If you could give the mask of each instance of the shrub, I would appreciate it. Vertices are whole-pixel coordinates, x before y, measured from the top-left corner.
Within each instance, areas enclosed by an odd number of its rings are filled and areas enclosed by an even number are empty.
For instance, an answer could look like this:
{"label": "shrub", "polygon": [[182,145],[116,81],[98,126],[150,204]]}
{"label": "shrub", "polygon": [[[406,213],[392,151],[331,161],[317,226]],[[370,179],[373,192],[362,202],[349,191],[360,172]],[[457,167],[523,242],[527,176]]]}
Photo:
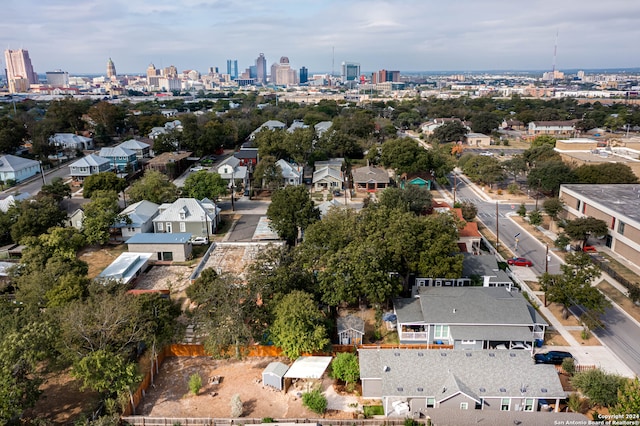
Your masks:
{"label": "shrub", "polygon": [[577,413],[581,413],[582,411],[583,401],[579,394],[577,393],[571,393],[567,401],[567,405],[569,409],[573,412]]}
{"label": "shrub", "polygon": [[243,403],[241,399],[239,394],[234,394],[231,399],[231,417],[236,418],[241,417],[243,413]]}
{"label": "shrub", "polygon": [[321,392],[318,388],[314,390],[303,394],[302,399],[303,405],[308,408],[315,413],[321,415],[325,413],[327,406],[327,400],[325,396]]}
{"label": "shrub", "polygon": [[355,382],[360,379],[358,357],[352,353],[339,353],[332,363],[332,377],[336,379],[341,380],[348,384]]}
{"label": "shrub", "polygon": [[519,189],[519,187],[516,183],[512,183],[508,185],[507,189],[508,193],[513,195],[514,194],[518,193]]}
{"label": "shrub", "polygon": [[566,247],[571,241],[569,237],[563,232],[561,232],[558,236],[554,243],[556,247],[561,249],[564,251]]}
{"label": "shrub", "polygon": [[622,377],[614,374],[609,374],[599,369],[595,369],[577,373],[572,377],[571,384],[589,398],[592,403],[607,407],[615,405],[618,399],[618,392],[623,386],[626,380]]}
{"label": "shrub", "polygon": [[366,417],[371,417],[375,415],[384,415],[384,410],[382,406],[383,405],[373,405],[369,406],[363,406],[363,412]]}
{"label": "shrub", "polygon": [[502,189],[498,189],[497,191],[497,195],[502,195],[503,193]]}
{"label": "shrub", "polygon": [[188,384],[190,392],[194,394],[195,395],[197,395],[202,386],[202,379],[200,375],[201,374],[195,373],[189,377],[189,384]]}
{"label": "shrub", "polygon": [[527,214],[527,210],[525,205],[523,202],[518,208],[517,213],[520,217],[524,218]]}
{"label": "shrub", "polygon": [[575,362],[573,358],[565,358],[562,363],[562,368],[569,376],[573,376],[575,373]]}
{"label": "shrub", "polygon": [[275,422],[273,418],[269,417],[263,417],[265,418],[261,418],[263,419],[261,420],[263,424],[268,423],[273,423]]}
{"label": "shrub", "polygon": [[543,220],[541,212],[539,210],[535,210],[529,213],[529,221],[532,225],[537,226],[541,224]]}

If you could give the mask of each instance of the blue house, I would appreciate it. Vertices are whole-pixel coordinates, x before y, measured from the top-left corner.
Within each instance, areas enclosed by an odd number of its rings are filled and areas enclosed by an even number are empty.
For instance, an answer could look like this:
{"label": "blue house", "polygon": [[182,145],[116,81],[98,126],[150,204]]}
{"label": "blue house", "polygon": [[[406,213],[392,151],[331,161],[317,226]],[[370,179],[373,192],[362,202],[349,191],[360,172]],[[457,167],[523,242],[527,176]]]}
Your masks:
{"label": "blue house", "polygon": [[417,186],[431,190],[433,185],[432,183],[434,178],[430,173],[426,172],[415,172],[417,173],[403,174],[402,176],[401,187],[404,189],[406,185],[413,185]]}
{"label": "blue house", "polygon": [[103,148],[99,151],[99,156],[108,159],[113,169],[114,169],[121,173],[130,170],[138,170],[138,164],[136,152],[130,149],[118,146],[115,147]]}
{"label": "blue house", "polygon": [[20,182],[33,176],[40,172],[40,165],[38,161],[28,159],[11,155],[0,156],[0,180],[6,183],[8,181],[12,180],[16,182]]}

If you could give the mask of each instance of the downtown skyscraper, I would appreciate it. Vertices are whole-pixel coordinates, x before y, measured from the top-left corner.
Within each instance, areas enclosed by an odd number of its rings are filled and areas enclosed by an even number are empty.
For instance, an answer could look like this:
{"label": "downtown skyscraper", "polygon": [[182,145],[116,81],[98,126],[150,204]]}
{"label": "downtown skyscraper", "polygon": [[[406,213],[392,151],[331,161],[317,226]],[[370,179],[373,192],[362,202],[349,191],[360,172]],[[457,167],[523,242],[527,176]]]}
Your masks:
{"label": "downtown skyscraper", "polygon": [[265,57],[263,53],[260,53],[258,58],[256,60],[256,83],[266,83],[267,79],[267,62]]}
{"label": "downtown skyscraper", "polygon": [[15,50],[6,49],[5,54],[5,59],[6,67],[5,71],[10,93],[24,92],[28,90],[30,84],[38,84],[38,77],[33,68],[28,51],[23,49]]}

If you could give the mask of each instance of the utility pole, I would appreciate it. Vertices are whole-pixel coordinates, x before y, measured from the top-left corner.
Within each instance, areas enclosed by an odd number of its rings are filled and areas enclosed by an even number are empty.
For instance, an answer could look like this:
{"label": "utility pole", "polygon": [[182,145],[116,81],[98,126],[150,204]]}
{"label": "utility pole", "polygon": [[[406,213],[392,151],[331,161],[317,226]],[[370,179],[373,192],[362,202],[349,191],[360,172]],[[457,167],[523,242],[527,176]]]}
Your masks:
{"label": "utility pole", "polygon": [[546,246],[545,261],[545,273],[548,273],[549,255],[549,247],[547,242]]}
{"label": "utility pole", "polygon": [[536,193],[536,198],[535,209],[537,212],[538,208],[538,201],[540,193],[541,181],[541,179],[538,180],[538,185]]}
{"label": "utility pole", "polygon": [[455,209],[456,199],[457,181],[457,173],[456,175],[454,171],[454,178],[453,195],[453,206]]}

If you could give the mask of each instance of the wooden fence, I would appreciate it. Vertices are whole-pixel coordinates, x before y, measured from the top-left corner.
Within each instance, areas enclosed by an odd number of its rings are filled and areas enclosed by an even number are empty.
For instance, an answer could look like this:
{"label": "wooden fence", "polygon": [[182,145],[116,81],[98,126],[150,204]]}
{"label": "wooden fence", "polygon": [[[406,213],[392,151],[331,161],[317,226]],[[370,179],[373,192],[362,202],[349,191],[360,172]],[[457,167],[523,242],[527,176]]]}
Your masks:
{"label": "wooden fence", "polygon": [[[575,367],[575,373],[577,373],[596,369],[597,367],[594,365],[586,365],[576,364]],[[568,373],[563,369],[561,365],[555,365],[556,369],[559,373],[567,375]]]}

